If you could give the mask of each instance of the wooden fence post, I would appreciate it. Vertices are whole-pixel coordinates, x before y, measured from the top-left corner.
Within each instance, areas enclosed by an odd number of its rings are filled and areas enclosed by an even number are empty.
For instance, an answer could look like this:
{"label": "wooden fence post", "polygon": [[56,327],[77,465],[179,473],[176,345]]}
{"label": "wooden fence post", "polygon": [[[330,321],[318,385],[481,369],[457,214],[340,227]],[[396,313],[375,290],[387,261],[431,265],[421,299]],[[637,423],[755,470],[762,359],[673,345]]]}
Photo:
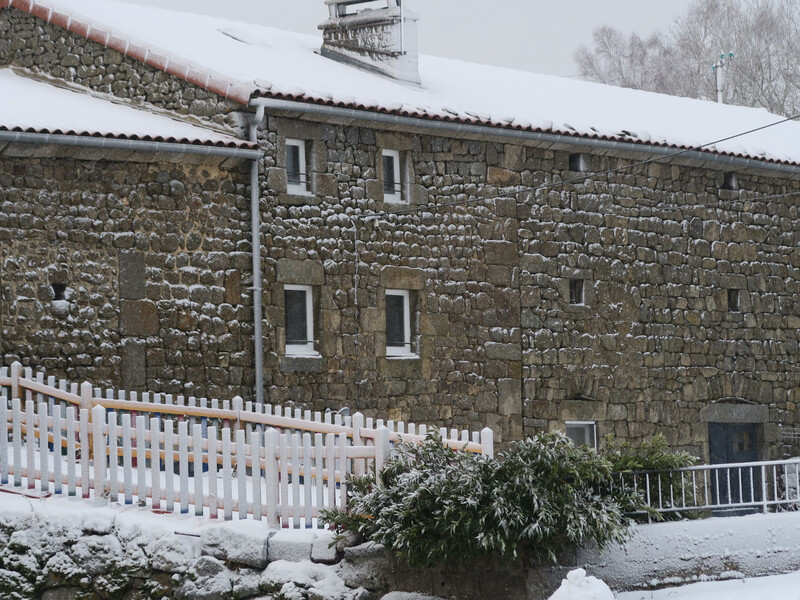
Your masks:
{"label": "wooden fence post", "polygon": [[10,372],[11,382],[11,399],[17,398],[21,399],[20,392],[20,388],[19,381],[21,374],[22,370],[22,366],[20,362],[14,361],[11,366]]}
{"label": "wooden fence post", "polygon": [[490,428],[486,427],[480,431],[481,446],[482,448],[481,453],[489,458],[494,458],[493,432]]}
{"label": "wooden fence post", "polygon": [[[80,395],[81,399],[80,410],[87,410],[90,427],[93,414],[92,408],[93,408],[92,404],[93,390],[92,385],[88,382],[83,382],[80,387]],[[88,447],[89,455],[93,457],[93,450],[94,436],[89,436]],[[84,452],[87,449],[82,447],[80,452]]]}
{"label": "wooden fence post", "polygon": [[231,406],[232,410],[236,412],[236,417],[232,428],[234,432],[238,431],[241,427],[241,416],[240,414],[243,409],[243,399],[239,396],[235,396],[232,401]]}

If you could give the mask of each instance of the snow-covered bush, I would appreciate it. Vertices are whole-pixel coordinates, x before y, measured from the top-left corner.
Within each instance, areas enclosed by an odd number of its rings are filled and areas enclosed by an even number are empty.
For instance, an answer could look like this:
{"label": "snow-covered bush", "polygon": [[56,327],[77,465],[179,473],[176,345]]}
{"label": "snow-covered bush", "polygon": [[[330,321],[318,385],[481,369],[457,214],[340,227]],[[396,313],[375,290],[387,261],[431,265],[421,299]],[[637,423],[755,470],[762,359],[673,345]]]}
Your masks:
{"label": "snow-covered bush", "polygon": [[611,493],[612,464],[588,447],[576,447],[561,433],[547,433],[513,444],[497,460],[446,448],[438,434],[432,432],[421,445],[402,444],[378,478],[371,476],[352,478],[348,513],[329,511],[322,517],[340,532],[356,532],[362,537],[382,544],[414,565],[429,565],[456,560],[472,559],[492,554],[513,558],[522,553],[535,559],[555,559],[557,553],[574,544],[591,541],[599,545],[624,539],[628,523],[622,511],[620,490]]}
{"label": "snow-covered bush", "polygon": [[[641,519],[672,520],[700,516],[690,511],[660,513],[646,503],[645,478],[640,474],[649,473],[668,472],[696,464],[698,458],[686,452],[671,450],[663,434],[657,434],[637,447],[626,440],[620,440],[611,435],[606,437],[603,454],[610,462],[615,473],[628,489],[634,486],[633,473],[639,474],[637,488],[641,493],[629,493],[624,497],[623,507],[626,513],[640,512]],[[649,478],[649,496],[654,499],[660,498],[664,508],[670,508],[670,498],[685,499],[684,489],[689,483],[678,477],[665,474],[660,477],[654,475]]]}

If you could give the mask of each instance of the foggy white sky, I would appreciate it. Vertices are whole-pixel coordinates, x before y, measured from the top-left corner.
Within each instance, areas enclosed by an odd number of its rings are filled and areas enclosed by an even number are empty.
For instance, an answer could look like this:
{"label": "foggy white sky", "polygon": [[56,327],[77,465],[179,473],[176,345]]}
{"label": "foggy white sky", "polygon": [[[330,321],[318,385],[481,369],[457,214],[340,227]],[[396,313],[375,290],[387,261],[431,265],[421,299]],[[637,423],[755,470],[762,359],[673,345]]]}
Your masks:
{"label": "foggy white sky", "polygon": [[[641,35],[646,35],[657,29],[667,30],[675,16],[685,11],[691,0],[407,0],[406,6],[420,16],[420,49],[422,53],[564,76],[575,76],[578,70],[571,56],[580,44],[590,44],[593,28],[603,24],[612,25],[624,31],[635,31]],[[310,34],[319,34],[316,26],[327,18],[328,12],[323,0],[127,0],[140,3],[232,18]]]}

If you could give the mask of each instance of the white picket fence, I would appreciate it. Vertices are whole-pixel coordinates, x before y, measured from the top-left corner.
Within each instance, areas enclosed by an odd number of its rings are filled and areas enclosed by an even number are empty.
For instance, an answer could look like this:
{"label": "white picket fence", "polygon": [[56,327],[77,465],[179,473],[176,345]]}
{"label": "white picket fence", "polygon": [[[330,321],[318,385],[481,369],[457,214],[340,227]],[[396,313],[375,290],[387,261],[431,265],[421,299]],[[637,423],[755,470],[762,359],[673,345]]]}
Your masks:
{"label": "white picket fence", "polygon": [[[45,377],[16,363],[0,370],[0,422],[6,425],[6,434],[0,434],[0,484],[27,488],[31,493],[79,495],[102,504],[109,502],[137,503],[154,511],[190,513],[211,517],[266,519],[271,526],[314,527],[321,509],[345,509],[347,501],[347,474],[363,474],[373,468],[379,473],[397,441],[419,442],[426,436],[426,426],[369,420],[359,413],[347,416],[294,411],[266,405],[261,410],[235,397],[232,402],[212,400],[107,391],[105,395],[86,382],[80,386]],[[493,456],[493,435],[489,428],[474,433],[440,430],[446,445]]]}

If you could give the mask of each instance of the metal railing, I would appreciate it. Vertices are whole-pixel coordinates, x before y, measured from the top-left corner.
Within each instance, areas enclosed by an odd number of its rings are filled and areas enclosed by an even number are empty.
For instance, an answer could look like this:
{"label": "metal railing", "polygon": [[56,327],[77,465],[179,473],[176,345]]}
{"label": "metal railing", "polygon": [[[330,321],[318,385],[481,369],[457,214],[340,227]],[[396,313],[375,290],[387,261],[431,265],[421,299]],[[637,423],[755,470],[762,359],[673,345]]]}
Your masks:
{"label": "metal railing", "polygon": [[618,475],[623,482],[642,495],[646,506],[632,514],[649,514],[655,512],[664,515],[678,513],[699,516],[724,516],[759,511],[800,510],[800,457],[786,460],[735,463],[693,466],[669,471],[637,471]]}

